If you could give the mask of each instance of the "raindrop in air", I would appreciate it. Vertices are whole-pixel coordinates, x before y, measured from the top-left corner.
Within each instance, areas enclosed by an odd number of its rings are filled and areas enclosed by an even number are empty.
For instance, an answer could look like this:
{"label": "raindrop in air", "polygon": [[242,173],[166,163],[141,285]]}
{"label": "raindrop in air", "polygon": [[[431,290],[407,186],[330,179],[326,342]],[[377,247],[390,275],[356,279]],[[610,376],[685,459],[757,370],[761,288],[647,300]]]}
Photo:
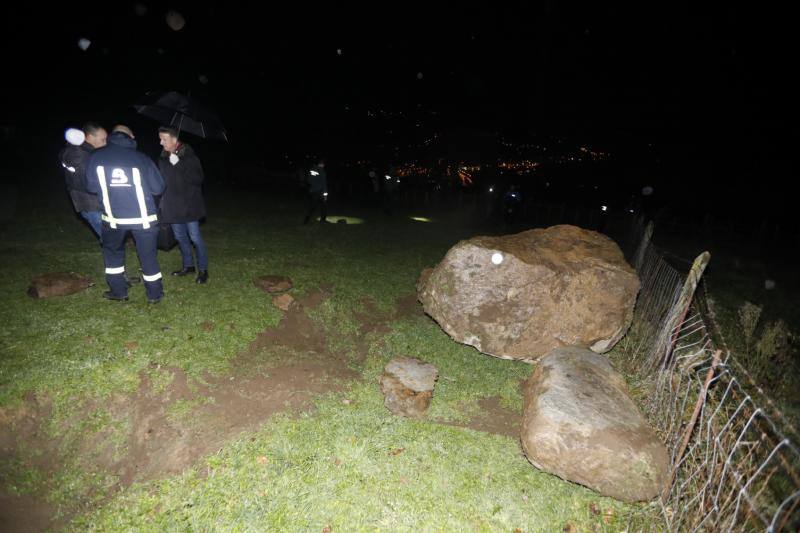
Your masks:
{"label": "raindrop in air", "polygon": [[166,13],[165,18],[167,24],[172,30],[176,31],[180,31],[185,26],[186,22],[182,14],[178,12],[173,10]]}

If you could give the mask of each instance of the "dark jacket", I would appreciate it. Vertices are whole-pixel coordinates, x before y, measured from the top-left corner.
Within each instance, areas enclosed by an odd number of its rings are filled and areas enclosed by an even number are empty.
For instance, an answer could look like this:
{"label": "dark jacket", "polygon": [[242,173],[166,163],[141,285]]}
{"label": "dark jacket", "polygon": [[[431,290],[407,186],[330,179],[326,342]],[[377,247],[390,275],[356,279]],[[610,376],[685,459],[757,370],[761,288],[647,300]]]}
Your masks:
{"label": "dark jacket", "polygon": [[97,195],[103,207],[103,219],[113,227],[132,228],[136,227],[147,228],[153,225],[157,219],[155,197],[164,191],[164,181],[158,169],[149,157],[136,150],[136,141],[123,133],[116,132],[109,135],[109,144],[93,153],[87,164],[87,189]]}
{"label": "dark jacket", "polygon": [[101,211],[101,206],[96,195],[87,191],[86,172],[88,160],[95,149],[88,143],[84,142],[81,146],[68,145],[60,152],[59,157],[64,174],[66,186],[76,212],[89,211]]}
{"label": "dark jacket", "polygon": [[328,192],[327,183],[327,175],[324,167],[322,166],[316,165],[309,170],[307,180],[309,188],[309,192],[313,195],[326,193]]}
{"label": "dark jacket", "polygon": [[206,216],[206,212],[201,185],[204,179],[204,173],[199,159],[189,145],[181,144],[176,152],[180,162],[173,166],[169,160],[170,153],[162,151],[158,163],[165,180],[166,187],[160,203],[161,222],[174,223],[186,223],[200,220]]}

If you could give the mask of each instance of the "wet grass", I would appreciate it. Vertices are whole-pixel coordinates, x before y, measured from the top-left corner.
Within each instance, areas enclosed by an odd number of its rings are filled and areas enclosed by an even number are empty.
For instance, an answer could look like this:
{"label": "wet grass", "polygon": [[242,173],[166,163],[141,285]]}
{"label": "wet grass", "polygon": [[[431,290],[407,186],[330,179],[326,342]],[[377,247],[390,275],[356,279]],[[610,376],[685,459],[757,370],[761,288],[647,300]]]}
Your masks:
{"label": "wet grass", "polygon": [[[366,338],[366,357],[356,358],[357,313],[364,313],[366,299],[388,316],[399,299],[412,294],[420,270],[436,263],[456,241],[481,232],[457,215],[437,212],[436,223],[416,222],[398,215],[392,220],[368,210],[333,213],[361,218],[364,224],[301,225],[302,205],[290,199],[272,198],[258,191],[228,191],[209,193],[210,220],[202,229],[210,252],[210,284],[201,287],[188,278],[165,277],[166,298],[156,306],[146,305],[142,286],[134,286],[128,304],[104,301],[103,258],[88,229],[70,214],[68,203],[52,198],[49,205],[26,211],[0,229],[0,261],[6,268],[0,283],[0,408],[11,414],[31,392],[48,411],[42,426],[62,443],[51,462],[60,464],[52,478],[42,483],[35,450],[20,452],[18,459],[0,464],[6,489],[41,493],[73,519],[72,529],[157,531],[181,529],[214,530],[381,529],[554,531],[571,523],[583,530],[622,530],[625,514],[636,506],[624,505],[534,469],[523,456],[517,439],[437,424],[433,420],[466,421],[482,398],[499,397],[503,407],[521,412],[520,382],[530,374],[531,366],[488,357],[453,341],[423,315],[391,319],[388,332],[372,333]],[[195,380],[229,374],[231,362],[262,330],[277,325],[282,315],[250,280],[265,273],[291,276],[295,298],[327,286],[328,299],[308,314],[326,334],[328,348],[362,376],[344,393],[319,398],[313,412],[297,417],[283,415],[225,445],[181,475],[136,484],[119,491],[118,479],[92,467],[84,443],[95,438],[95,449],[110,448],[123,455],[131,418],[107,408],[135,392],[146,375],[155,394],[170,383],[166,368],[178,367]],[[427,420],[415,421],[391,416],[383,406],[377,380],[387,360],[398,355],[417,357],[436,365],[440,378]],[[97,284],[84,292],[63,298],[33,300],[24,293],[32,276],[49,271],[74,271],[90,276]],[[197,403],[176,401],[168,410],[176,420],[189,419]],[[164,274],[181,267],[178,251],[158,253]],[[263,350],[265,369],[272,351],[283,361],[293,356],[285,350]],[[126,267],[131,274],[139,269],[131,246]]]}

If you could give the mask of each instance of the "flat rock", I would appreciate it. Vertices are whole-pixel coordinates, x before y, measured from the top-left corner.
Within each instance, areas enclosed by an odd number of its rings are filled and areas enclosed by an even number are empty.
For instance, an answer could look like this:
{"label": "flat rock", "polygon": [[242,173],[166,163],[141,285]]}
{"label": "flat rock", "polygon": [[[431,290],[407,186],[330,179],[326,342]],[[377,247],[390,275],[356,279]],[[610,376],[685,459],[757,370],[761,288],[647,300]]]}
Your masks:
{"label": "flat rock", "polygon": [[56,272],[42,274],[33,278],[27,292],[30,297],[38,299],[70,295],[84,290],[93,285],[93,283],[90,278],[71,272]]}
{"label": "flat rock", "polygon": [[276,293],[288,291],[293,288],[293,284],[290,278],[285,276],[271,275],[267,275],[254,278],[253,281],[254,285],[268,293]]}

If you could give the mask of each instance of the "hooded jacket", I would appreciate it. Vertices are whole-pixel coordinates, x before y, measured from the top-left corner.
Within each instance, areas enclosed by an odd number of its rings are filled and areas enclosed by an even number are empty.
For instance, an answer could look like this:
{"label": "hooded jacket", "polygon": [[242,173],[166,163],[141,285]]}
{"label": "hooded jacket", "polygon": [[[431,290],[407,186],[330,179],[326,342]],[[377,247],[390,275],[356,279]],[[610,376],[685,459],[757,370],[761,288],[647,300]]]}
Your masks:
{"label": "hooded jacket", "polygon": [[101,211],[101,207],[96,195],[87,191],[86,173],[87,163],[94,150],[93,146],[85,142],[81,146],[68,145],[60,152],[59,159],[63,169],[66,186],[76,212]]}
{"label": "hooded jacket", "polygon": [[113,228],[150,228],[157,220],[155,197],[164,191],[164,181],[158,169],[149,157],[136,150],[136,141],[123,132],[114,132],[109,136],[108,145],[94,152],[87,163],[87,190],[96,194],[100,201],[104,211],[102,218]]}

